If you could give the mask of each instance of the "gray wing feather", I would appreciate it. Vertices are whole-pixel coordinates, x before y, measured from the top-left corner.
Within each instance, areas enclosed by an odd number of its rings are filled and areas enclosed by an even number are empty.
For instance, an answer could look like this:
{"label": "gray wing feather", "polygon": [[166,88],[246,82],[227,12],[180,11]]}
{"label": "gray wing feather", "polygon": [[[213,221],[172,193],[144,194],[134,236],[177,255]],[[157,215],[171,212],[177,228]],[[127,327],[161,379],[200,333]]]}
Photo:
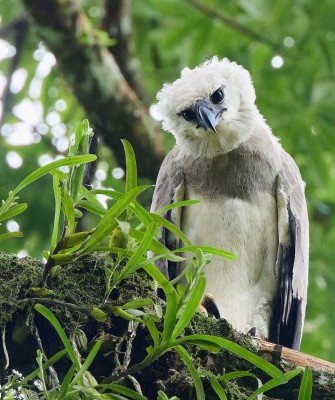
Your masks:
{"label": "gray wing feather", "polygon": [[[176,160],[178,153],[178,149],[176,146],[166,157],[163,162],[157,178],[150,211],[154,212],[165,206],[184,199],[184,185],[183,172],[179,164]],[[179,246],[179,239],[162,227],[161,233],[160,242],[171,250],[173,250]],[[159,259],[155,263],[161,272],[168,278],[172,279],[176,273],[176,267],[167,262],[167,260]],[[163,216],[175,225],[180,228],[181,220],[181,207],[165,212]]]}
{"label": "gray wing feather", "polygon": [[279,276],[280,285],[279,290],[280,292],[274,318],[274,336],[272,340],[276,341],[283,345],[299,350],[300,345],[306,308],[308,277],[308,251],[309,247],[308,228],[308,219],[306,203],[304,192],[304,184],[300,175],[298,168],[293,160],[287,153],[282,152],[282,168],[278,178],[277,190],[278,224],[279,241],[277,261],[277,269]]}

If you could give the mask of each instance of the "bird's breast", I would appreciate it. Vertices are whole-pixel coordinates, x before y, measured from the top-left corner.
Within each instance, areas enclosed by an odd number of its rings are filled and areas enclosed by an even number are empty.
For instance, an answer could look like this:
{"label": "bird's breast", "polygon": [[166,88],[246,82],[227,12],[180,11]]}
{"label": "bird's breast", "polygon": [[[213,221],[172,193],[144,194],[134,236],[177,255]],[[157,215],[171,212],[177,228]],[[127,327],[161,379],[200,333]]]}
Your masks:
{"label": "bird's breast", "polygon": [[247,201],[252,201],[258,196],[260,192],[275,192],[275,184],[277,172],[270,162],[259,155],[238,149],[228,154],[221,155],[211,159],[199,159],[185,162],[184,173],[186,188],[189,192],[193,192],[198,196],[211,199],[225,197],[230,198],[241,199]]}
{"label": "bird's breast", "polygon": [[276,200],[271,191],[259,192],[252,201],[224,196],[215,196],[210,199],[206,196],[202,196],[194,190],[189,190],[187,198],[197,198],[202,203],[185,208],[182,215],[182,229],[195,245],[209,245],[233,252],[238,256],[238,260],[229,260],[214,256],[210,264],[204,268],[207,282],[206,292],[212,294],[217,302],[221,316],[227,319],[235,328],[245,332],[255,326],[262,337],[267,337],[271,318],[273,301],[277,291],[276,260],[278,245],[277,218]]}

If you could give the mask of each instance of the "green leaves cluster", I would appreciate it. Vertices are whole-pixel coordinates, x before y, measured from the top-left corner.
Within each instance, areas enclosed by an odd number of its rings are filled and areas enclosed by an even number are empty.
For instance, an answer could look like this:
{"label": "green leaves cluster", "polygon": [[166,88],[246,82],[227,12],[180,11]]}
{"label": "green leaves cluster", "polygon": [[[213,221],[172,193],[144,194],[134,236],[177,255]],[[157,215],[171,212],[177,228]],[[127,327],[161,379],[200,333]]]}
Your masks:
{"label": "green leaves cluster", "polygon": [[[10,191],[6,200],[2,200],[2,204],[0,208],[0,222],[10,219],[20,214],[26,210],[28,206],[26,203],[18,203],[19,197],[16,195],[27,186],[43,176],[49,173],[55,174],[58,173],[57,168],[61,167],[77,165],[84,166],[87,162],[91,162],[96,159],[96,155],[78,155],[76,156],[70,156],[64,159],[58,160],[51,163],[38,169],[29,175],[12,191]],[[7,233],[0,234],[0,242],[7,239],[15,237],[21,237],[23,232],[9,232]]]}

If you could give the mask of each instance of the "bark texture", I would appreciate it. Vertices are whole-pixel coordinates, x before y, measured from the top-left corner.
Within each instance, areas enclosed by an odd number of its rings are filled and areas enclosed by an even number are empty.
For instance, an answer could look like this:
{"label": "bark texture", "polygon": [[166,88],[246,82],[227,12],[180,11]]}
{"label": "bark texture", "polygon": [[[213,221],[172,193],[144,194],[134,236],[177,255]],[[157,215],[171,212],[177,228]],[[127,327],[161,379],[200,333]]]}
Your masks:
{"label": "bark texture", "polygon": [[149,101],[140,78],[140,65],[133,55],[131,43],[131,18],[129,1],[115,1],[105,0],[105,16],[102,22],[102,27],[111,37],[116,39],[116,45],[109,47],[101,43],[96,29],[91,26],[86,16],[76,1],[62,0],[23,0],[37,35],[55,56],[59,70],[79,101],[84,107],[86,115],[96,132],[113,151],[120,165],[124,165],[124,160],[121,139],[127,139],[132,143],[137,155],[140,175],[151,179],[155,178],[164,154],[161,131],[158,124],[151,119],[147,108]]}

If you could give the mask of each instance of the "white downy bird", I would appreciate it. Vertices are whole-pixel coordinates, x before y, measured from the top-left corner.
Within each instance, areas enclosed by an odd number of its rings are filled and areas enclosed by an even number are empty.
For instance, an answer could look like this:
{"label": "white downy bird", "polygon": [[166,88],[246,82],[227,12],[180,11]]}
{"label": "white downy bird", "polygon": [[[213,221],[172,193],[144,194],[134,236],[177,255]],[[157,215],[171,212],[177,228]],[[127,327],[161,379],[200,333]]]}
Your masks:
{"label": "white downy bird", "polygon": [[[236,253],[239,260],[229,260],[219,257],[213,257],[212,262],[205,267],[206,291],[213,295],[221,317],[231,323],[234,328],[243,332],[255,331],[257,336],[299,350],[305,315],[308,273],[308,220],[303,181],[295,162],[283,149],[255,105],[255,92],[250,75],[242,66],[228,60],[214,57],[193,69],[186,68],[181,71],[181,77],[171,84],[165,84],[157,96],[159,112],[163,119],[163,128],[173,134],[177,144],[164,160],[157,179],[151,211],[173,202],[185,199],[200,199],[200,204],[174,209],[164,215],[184,231],[194,245],[210,245]],[[174,248],[181,246],[176,237],[164,229],[161,240],[167,247]],[[171,276],[167,262],[159,262],[158,267],[167,276]],[[172,273],[176,275],[184,267],[181,263]]]}

